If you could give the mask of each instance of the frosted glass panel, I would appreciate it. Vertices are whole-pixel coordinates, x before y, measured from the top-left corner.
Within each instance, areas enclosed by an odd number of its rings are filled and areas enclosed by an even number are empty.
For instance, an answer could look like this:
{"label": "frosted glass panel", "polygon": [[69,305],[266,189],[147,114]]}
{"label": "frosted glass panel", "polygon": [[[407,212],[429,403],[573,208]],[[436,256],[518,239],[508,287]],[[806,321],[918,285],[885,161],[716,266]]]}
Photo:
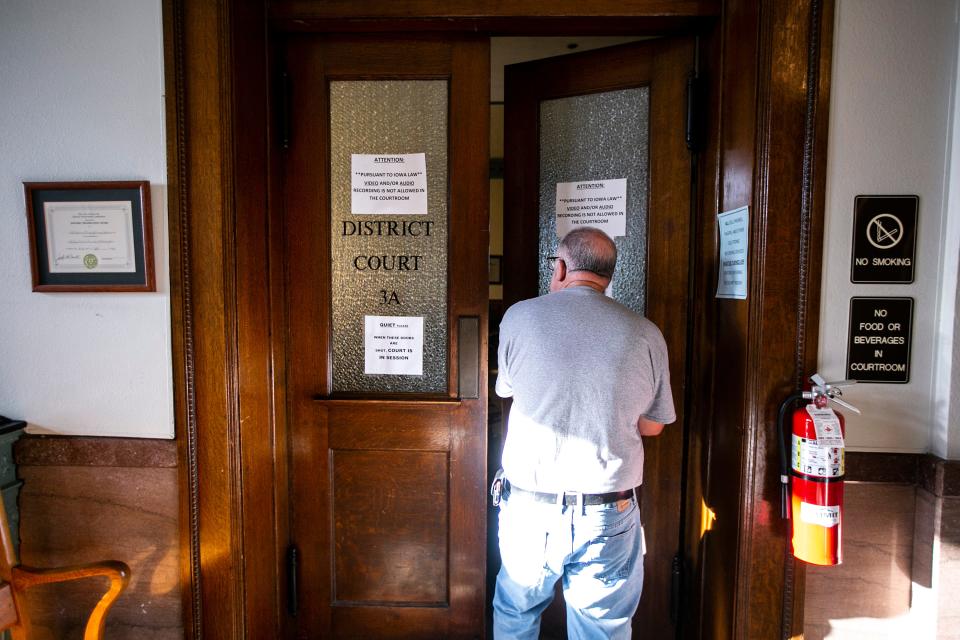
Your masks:
{"label": "frosted glass panel", "polygon": [[[447,253],[448,236],[447,133],[448,89],[446,80],[428,81],[335,81],[330,83],[330,135],[333,384],[334,392],[447,392]],[[356,154],[398,155],[425,153],[427,201],[427,214],[354,214],[351,210],[351,155]],[[365,320],[367,316],[423,317],[422,375],[365,374]],[[386,342],[379,345],[385,349],[393,346]]]}
{"label": "frosted glass panel", "polygon": [[615,299],[639,313],[644,313],[649,179],[648,166],[649,88],[642,87],[542,101],[540,105],[540,206],[539,216],[540,294],[548,292],[551,273],[544,258],[556,254],[559,239],[556,230],[556,183],[561,182],[597,181],[626,178],[626,236],[614,238],[619,252],[612,293]]}

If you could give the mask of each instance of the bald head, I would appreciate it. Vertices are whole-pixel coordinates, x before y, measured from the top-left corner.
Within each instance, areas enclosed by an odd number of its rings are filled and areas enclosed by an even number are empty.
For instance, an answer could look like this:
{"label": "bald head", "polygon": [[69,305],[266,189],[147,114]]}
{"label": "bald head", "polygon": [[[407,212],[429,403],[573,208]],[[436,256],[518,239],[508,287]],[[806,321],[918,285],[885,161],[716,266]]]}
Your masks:
{"label": "bald head", "polygon": [[613,240],[600,230],[593,227],[581,227],[570,232],[560,241],[558,252],[559,256],[565,260],[568,271],[587,271],[608,279],[612,278],[616,264],[617,250]]}

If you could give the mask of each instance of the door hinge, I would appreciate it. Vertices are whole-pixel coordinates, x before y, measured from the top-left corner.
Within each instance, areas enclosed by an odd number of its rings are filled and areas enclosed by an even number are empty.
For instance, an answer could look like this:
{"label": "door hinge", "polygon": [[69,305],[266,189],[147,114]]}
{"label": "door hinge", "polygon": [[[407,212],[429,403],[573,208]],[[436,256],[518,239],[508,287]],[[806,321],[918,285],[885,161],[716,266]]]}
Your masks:
{"label": "door hinge", "polygon": [[291,94],[292,96],[291,81],[289,75],[285,70],[281,74],[279,105],[279,129],[281,146],[285,150],[289,149],[291,137]]}
{"label": "door hinge", "polygon": [[683,562],[682,558],[679,553],[672,559],[671,574],[670,597],[670,618],[674,625],[679,622],[682,605],[682,595],[681,588],[682,584]]}
{"label": "door hinge", "polygon": [[286,559],[287,563],[287,608],[290,615],[295,617],[298,612],[298,575],[299,567],[298,550],[296,546],[291,544],[287,549]]}
{"label": "door hinge", "polygon": [[685,142],[689,151],[695,152],[701,149],[703,141],[704,118],[705,108],[705,83],[698,73],[693,72],[687,77],[686,96],[686,111]]}

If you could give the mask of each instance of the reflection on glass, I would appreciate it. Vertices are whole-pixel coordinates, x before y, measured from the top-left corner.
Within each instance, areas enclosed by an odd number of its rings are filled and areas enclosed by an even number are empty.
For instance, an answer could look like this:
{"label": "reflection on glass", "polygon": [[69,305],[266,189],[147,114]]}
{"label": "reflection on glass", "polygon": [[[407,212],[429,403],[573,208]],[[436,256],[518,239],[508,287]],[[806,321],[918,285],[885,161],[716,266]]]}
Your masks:
{"label": "reflection on glass", "polygon": [[641,87],[544,101],[540,105],[540,180],[539,241],[540,264],[539,289],[541,294],[548,292],[551,273],[546,266],[546,257],[557,254],[556,211],[556,183],[561,182],[595,181],[627,178],[626,217],[626,236],[614,238],[619,252],[612,292],[614,299],[642,314],[645,307],[647,227],[649,182],[648,167],[649,88]]}
{"label": "reflection on glass", "polygon": [[[446,80],[426,81],[334,81],[330,83],[330,133],[333,384],[334,392],[415,392],[442,393],[447,391],[447,245],[448,241],[447,134],[448,89]],[[427,215],[356,215],[351,212],[351,154],[415,154],[426,155],[428,211]],[[365,374],[364,316],[402,316],[423,317],[423,375],[409,375]]]}

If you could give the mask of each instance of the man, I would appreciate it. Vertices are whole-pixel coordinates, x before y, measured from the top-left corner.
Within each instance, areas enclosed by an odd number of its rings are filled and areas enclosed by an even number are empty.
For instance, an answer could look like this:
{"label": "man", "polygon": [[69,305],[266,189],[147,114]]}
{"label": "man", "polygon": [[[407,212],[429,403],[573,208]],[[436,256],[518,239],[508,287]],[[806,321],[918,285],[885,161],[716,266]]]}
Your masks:
{"label": "man", "polygon": [[493,487],[495,495],[502,489],[498,531],[502,561],[494,599],[494,629],[496,639],[537,639],[541,613],[552,600],[555,582],[562,577],[569,638],[628,638],[643,585],[642,535],[634,488],[642,483],[643,451],[641,436],[654,436],[675,419],[664,338],[654,324],[604,295],[614,273],[617,247],[602,231],[587,227],[572,231],[561,240],[548,294],[513,305],[501,321],[497,394],[513,398],[502,460],[504,480]]}

